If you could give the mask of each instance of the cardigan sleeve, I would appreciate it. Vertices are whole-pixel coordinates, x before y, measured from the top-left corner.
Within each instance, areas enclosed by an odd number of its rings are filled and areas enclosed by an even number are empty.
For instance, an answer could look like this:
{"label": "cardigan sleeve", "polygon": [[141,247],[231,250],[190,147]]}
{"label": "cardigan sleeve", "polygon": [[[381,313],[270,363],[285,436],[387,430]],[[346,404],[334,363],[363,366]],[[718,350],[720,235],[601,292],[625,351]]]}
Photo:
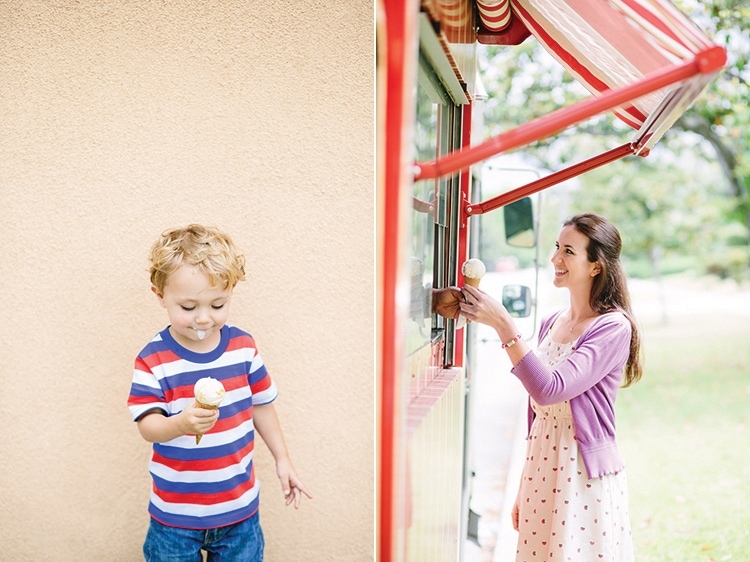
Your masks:
{"label": "cardigan sleeve", "polygon": [[574,352],[563,363],[552,371],[532,352],[527,353],[511,371],[517,376],[532,398],[540,405],[549,405],[569,400],[588,390],[609,375],[614,376],[619,384],[622,374],[622,369],[628,359],[630,348],[631,326],[625,315],[619,312],[612,312],[599,316],[580,337]]}

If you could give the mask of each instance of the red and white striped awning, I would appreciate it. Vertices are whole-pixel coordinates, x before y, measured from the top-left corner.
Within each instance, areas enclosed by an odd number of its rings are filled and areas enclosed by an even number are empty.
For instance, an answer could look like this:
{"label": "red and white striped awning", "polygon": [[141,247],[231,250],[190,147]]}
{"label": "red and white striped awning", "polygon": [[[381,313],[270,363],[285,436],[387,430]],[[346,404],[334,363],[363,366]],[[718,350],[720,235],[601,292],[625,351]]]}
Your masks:
{"label": "red and white striped awning", "polygon": [[[629,146],[608,152],[610,158],[620,158],[628,153],[645,155],[694,101],[722,69],[726,61],[726,52],[710,40],[684,15],[667,0],[506,0],[512,9],[507,33],[520,22],[542,45],[592,93],[593,97],[538,118],[472,147],[461,149],[432,162],[417,164],[416,180],[436,178],[465,169],[477,162],[552,135],[609,109],[638,132]],[[477,0],[478,4],[490,4],[492,0]],[[607,163],[598,157],[592,160],[600,164]],[[522,40],[525,35],[515,33]],[[480,18],[485,19],[480,7]]]}
{"label": "red and white striped awning", "polygon": [[477,0],[476,2],[480,19],[481,22],[488,31],[493,32],[500,32],[508,26],[511,20],[511,13],[510,0]]}
{"label": "red and white striped awning", "polygon": [[[595,96],[608,90],[635,83],[650,74],[692,59],[714,45],[689,19],[666,0],[512,0],[513,12],[544,47]],[[643,148],[652,146],[701,93],[707,84],[713,80],[715,73],[697,75],[671,87],[652,92],[614,110],[618,117],[640,132],[635,140]]]}

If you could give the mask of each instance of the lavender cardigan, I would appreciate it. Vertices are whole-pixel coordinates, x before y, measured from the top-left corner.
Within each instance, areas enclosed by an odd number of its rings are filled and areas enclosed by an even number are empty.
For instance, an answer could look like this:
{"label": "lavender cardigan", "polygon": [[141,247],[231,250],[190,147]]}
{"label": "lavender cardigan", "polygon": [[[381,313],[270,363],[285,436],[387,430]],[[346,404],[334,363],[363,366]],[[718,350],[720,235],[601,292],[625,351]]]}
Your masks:
{"label": "lavender cardigan", "polygon": [[[512,370],[535,401],[541,405],[550,405],[569,400],[574,422],[576,437],[589,479],[596,478],[623,470],[624,464],[618,449],[615,436],[615,402],[625,365],[629,357],[631,326],[626,316],[620,312],[610,312],[597,317],[580,336],[574,352],[552,372],[533,352],[528,352]],[[558,312],[543,319],[540,327],[539,338],[540,343],[560,313]],[[533,411],[529,405],[529,429],[534,417]]]}

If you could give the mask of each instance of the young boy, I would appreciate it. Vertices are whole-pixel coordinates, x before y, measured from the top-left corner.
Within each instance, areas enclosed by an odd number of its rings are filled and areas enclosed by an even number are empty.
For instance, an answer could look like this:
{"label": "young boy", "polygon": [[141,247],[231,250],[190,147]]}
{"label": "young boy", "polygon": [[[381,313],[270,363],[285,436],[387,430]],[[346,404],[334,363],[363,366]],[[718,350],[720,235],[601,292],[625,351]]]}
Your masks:
{"label": "young boy", "polygon": [[[153,482],[149,506],[151,520],[144,547],[146,561],[201,560],[200,549],[207,551],[209,560],[262,561],[264,541],[258,518],[259,489],[253,465],[254,435],[256,429],[272,453],[287,504],[298,508],[302,494],[312,498],[292,467],[273,403],[278,389],[269,376],[251,335],[226,323],[234,286],[245,278],[244,257],[238,253],[231,239],[217,229],[194,225],[165,232],[152,247],[150,277],[154,294],[167,313],[170,324],[150,341],[136,359],[128,406],[143,438],[154,445],[149,467]],[[226,392],[218,410],[199,408],[193,394],[194,383],[207,376],[221,381]],[[198,444],[195,435],[204,435]]]}

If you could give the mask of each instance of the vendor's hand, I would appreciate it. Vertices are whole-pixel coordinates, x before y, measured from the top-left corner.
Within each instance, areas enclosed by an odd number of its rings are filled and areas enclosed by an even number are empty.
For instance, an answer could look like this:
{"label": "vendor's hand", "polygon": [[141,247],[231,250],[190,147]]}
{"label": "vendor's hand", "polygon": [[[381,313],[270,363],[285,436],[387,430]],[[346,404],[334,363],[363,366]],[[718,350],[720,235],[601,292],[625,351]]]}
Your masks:
{"label": "vendor's hand", "polygon": [[181,422],[185,434],[205,434],[214,427],[219,417],[219,409],[212,410],[198,407],[197,402],[194,401],[189,405],[179,414],[182,418]]}
{"label": "vendor's hand", "polygon": [[285,458],[277,461],[277,474],[281,483],[283,492],[285,497],[285,504],[288,506],[294,504],[295,509],[299,508],[302,493],[312,500],[312,496],[308,491],[297,475],[289,459]]}
{"label": "vendor's hand", "polygon": [[460,308],[461,314],[465,316],[467,320],[482,323],[493,327],[497,327],[510,318],[508,313],[501,303],[482,291],[469,285],[465,285],[463,289],[464,302],[460,304]]}
{"label": "vendor's hand", "polygon": [[456,287],[445,287],[447,288],[433,289],[432,298],[432,307],[434,312],[444,317],[456,320],[460,313],[459,305],[464,301],[464,295],[460,289]]}

